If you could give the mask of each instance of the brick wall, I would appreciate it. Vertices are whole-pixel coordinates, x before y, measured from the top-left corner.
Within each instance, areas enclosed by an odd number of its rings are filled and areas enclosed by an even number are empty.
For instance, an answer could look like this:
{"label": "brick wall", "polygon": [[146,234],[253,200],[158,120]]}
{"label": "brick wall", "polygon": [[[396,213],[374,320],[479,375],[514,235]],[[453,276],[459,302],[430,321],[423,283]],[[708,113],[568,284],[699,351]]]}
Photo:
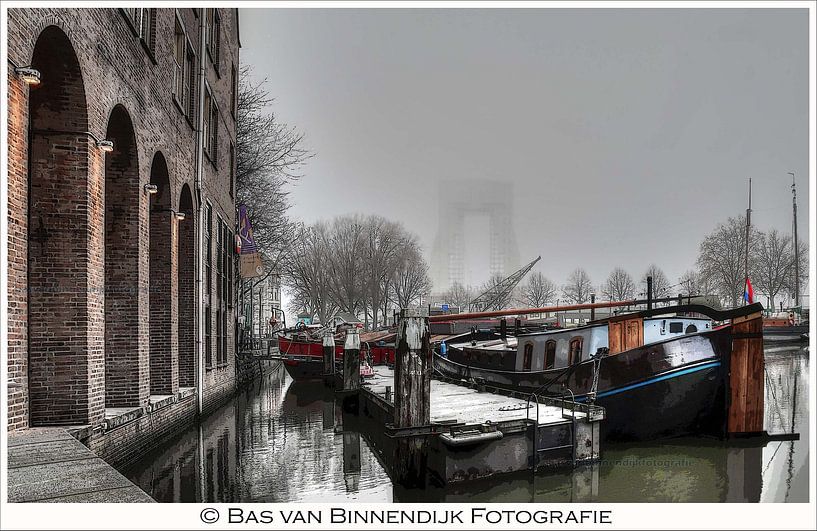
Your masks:
{"label": "brick wall", "polygon": [[115,143],[115,150],[106,156],[105,180],[105,402],[107,407],[141,406],[147,403],[149,391],[142,368],[146,362],[146,351],[139,348],[139,298],[147,296],[139,290],[140,221],[139,216],[139,168],[132,122],[123,107],[117,106],[112,113],[106,137]]}
{"label": "brick wall", "polygon": [[[235,125],[231,105],[231,67],[238,68],[237,11],[219,8],[221,23],[218,66],[208,50],[199,50],[199,22],[205,13],[192,9],[156,9],[151,51],[120,9],[10,8],[8,32],[9,56],[17,65],[32,65],[43,73],[41,86],[28,88],[9,66],[9,215],[9,363],[9,430],[45,424],[92,424],[102,419],[105,406],[143,405],[151,388],[151,337],[160,324],[151,321],[150,293],[157,287],[151,269],[151,227],[157,223],[150,213],[151,198],[142,189],[151,179],[151,162],[160,151],[167,162],[168,206],[180,205],[182,187],[195,191],[196,117],[188,117],[173,99],[174,45],[177,12],[196,57],[195,73],[201,60],[205,61],[207,82],[218,105],[218,146],[211,158],[205,157],[201,196],[233,228],[236,215],[230,191],[230,145],[235,143]],[[169,273],[165,286],[179,291],[179,298],[170,297],[169,330],[161,329],[165,350],[153,349],[169,375],[156,375],[159,387],[173,391],[182,382],[189,385],[195,329],[179,325],[180,310],[189,324],[191,289],[189,250],[184,247],[194,232],[196,204],[191,204],[189,219],[166,224]],[[230,396],[235,389],[237,368],[233,351],[233,308],[229,309],[226,365],[207,372],[203,386],[208,405]],[[115,152],[105,155],[83,131],[115,140]],[[29,113],[33,128],[69,131],[73,134],[28,135]],[[177,260],[176,252],[187,253]]]}
{"label": "brick wall", "polygon": [[20,214],[26,212],[28,207],[27,191],[28,157],[28,108],[27,104],[28,86],[14,74],[13,68],[9,65],[8,70],[8,217],[8,297],[7,316],[8,338],[8,426],[10,430],[26,427],[28,423],[28,369],[27,316],[28,312],[26,291],[27,273],[27,217]]}

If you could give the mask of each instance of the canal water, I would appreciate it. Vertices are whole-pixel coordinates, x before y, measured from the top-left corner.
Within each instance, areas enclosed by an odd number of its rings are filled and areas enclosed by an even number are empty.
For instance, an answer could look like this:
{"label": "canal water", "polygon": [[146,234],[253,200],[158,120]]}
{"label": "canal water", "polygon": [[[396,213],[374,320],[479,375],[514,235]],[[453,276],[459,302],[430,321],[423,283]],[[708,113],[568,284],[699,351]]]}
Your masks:
{"label": "canal water", "polygon": [[769,433],[800,433],[800,440],[774,441],[761,446],[730,444],[704,439],[678,439],[661,442],[603,446],[601,463],[556,473],[523,473],[445,488],[407,490],[393,485],[382,463],[365,438],[348,420],[344,431],[342,412],[321,382],[294,382],[281,367],[248,387],[232,401],[201,422],[122,471],[130,479],[159,502],[313,502],[354,501],[377,502],[403,501],[492,502],[808,502],[808,349],[781,347],[766,349],[766,428]]}

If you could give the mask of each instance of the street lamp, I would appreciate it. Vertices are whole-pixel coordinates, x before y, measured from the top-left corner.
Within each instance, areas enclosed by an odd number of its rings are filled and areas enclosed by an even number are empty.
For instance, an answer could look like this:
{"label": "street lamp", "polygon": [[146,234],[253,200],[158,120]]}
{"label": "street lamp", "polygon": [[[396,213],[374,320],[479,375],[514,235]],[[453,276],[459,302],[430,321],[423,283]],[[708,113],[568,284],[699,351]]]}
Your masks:
{"label": "street lamp", "polygon": [[23,66],[22,67],[17,65],[10,59],[8,59],[9,63],[13,66],[15,74],[17,74],[28,86],[35,86],[41,84],[41,72],[31,67],[31,65]]}

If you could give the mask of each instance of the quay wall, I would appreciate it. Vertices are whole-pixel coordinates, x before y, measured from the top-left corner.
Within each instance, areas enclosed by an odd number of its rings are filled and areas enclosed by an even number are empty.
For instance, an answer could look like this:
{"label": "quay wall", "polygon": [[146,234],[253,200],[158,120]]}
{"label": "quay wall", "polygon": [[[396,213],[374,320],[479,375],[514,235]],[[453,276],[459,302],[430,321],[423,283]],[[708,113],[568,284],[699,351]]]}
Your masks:
{"label": "quay wall", "polygon": [[[133,418],[111,429],[89,429],[75,430],[74,435],[106,462],[118,468],[122,468],[185,430],[197,421],[197,410],[195,393],[192,389],[186,393],[181,393],[152,411],[141,411],[130,414]],[[230,400],[250,382],[270,372],[276,362],[269,361],[247,360],[239,365],[242,369],[233,385],[221,385],[221,393],[210,393],[204,404],[202,422],[211,413]]]}

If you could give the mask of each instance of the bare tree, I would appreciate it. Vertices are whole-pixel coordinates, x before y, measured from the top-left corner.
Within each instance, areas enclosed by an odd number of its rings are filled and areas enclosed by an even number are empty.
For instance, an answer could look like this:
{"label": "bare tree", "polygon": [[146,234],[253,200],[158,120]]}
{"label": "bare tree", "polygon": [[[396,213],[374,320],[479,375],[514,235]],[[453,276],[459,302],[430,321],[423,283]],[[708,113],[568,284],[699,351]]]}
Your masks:
{"label": "bare tree", "polygon": [[468,307],[473,295],[474,290],[470,287],[463,286],[462,284],[455,282],[443,296],[443,300],[447,303],[458,307],[460,311],[468,311]]}
{"label": "bare tree", "polygon": [[294,300],[292,307],[309,311],[326,323],[336,311],[345,311],[364,318],[366,325],[378,326],[380,315],[387,316],[389,299],[394,291],[401,303],[411,303],[428,291],[429,281],[427,273],[428,267],[423,260],[416,235],[406,231],[402,225],[377,216],[350,215],[335,218],[330,222],[321,222],[309,227],[302,227],[293,243],[292,259],[284,263],[284,278],[288,291]]}
{"label": "bare tree", "polygon": [[292,242],[298,232],[297,224],[288,218],[289,200],[288,185],[301,176],[300,170],[312,154],[304,145],[304,136],[294,128],[283,122],[270,110],[273,100],[266,88],[267,79],[256,82],[252,81],[252,72],[250,66],[242,66],[240,71],[236,121],[236,140],[235,151],[236,167],[235,182],[237,203],[246,205],[259,250],[265,253],[273,267],[277,268],[292,248]]}
{"label": "bare tree", "polygon": [[336,305],[329,294],[333,279],[327,266],[329,258],[328,233],[328,226],[324,223],[319,223],[309,227],[300,227],[298,231],[298,237],[294,239],[291,259],[285,261],[282,265],[283,280],[293,300],[291,306],[299,311],[304,311],[318,317],[322,323],[328,322],[337,309]]}
{"label": "bare tree", "polygon": [[[799,271],[799,284],[801,303],[802,305],[802,296],[805,291],[807,294],[808,282],[808,247],[806,242],[798,239]],[[795,275],[796,271],[793,265],[786,280],[785,290],[794,303],[795,295]],[[792,250],[792,259],[794,258]]]}
{"label": "bare tree", "polygon": [[669,280],[661,268],[652,263],[642,277],[641,284],[645,297],[647,290],[647,278],[651,276],[652,278],[652,294],[653,298],[666,298],[670,296],[669,290],[670,286]]}
{"label": "bare tree", "polygon": [[521,286],[519,297],[520,303],[531,308],[543,307],[553,302],[556,297],[558,290],[555,284],[540,272],[532,272],[529,277],[527,282]]}
{"label": "bare tree", "polygon": [[413,239],[400,224],[385,219],[379,216],[368,216],[363,222],[365,233],[364,243],[360,251],[365,257],[366,270],[365,274],[366,284],[366,298],[365,305],[371,309],[372,326],[377,328],[379,311],[388,297],[394,273],[403,258],[403,253],[408,245],[415,245]]}
{"label": "bare tree", "polygon": [[567,282],[562,289],[562,293],[567,300],[576,304],[582,304],[589,301],[590,295],[593,290],[592,283],[589,276],[585,270],[581,268],[577,268],[570,276]]}
{"label": "bare tree", "polygon": [[337,307],[341,310],[357,315],[364,310],[368,281],[366,277],[368,270],[365,257],[361,250],[364,246],[367,238],[364,220],[360,215],[337,217],[330,224],[330,231],[328,239],[329,255],[325,266],[330,269],[332,280],[329,286],[329,293]]}
{"label": "bare tree", "polygon": [[775,228],[766,233],[759,233],[755,250],[755,256],[751,277],[758,292],[766,294],[769,298],[769,304],[772,309],[775,305],[775,299],[780,292],[785,290],[793,274],[794,264],[794,254],[790,239],[780,234]]}
{"label": "bare tree", "polygon": [[610,274],[602,287],[601,291],[605,298],[611,301],[618,301],[631,300],[635,298],[635,284],[631,275],[627,271],[617,266]]}
{"label": "bare tree", "polygon": [[392,277],[392,299],[398,308],[408,308],[419,302],[420,298],[426,295],[431,291],[432,283],[428,273],[429,267],[422,255],[419,246],[415,244],[406,249],[399,264]]}
{"label": "bare tree", "polygon": [[[746,257],[746,230],[745,219],[731,217],[721,224],[701,242],[697,262],[698,268],[703,280],[711,284],[716,294],[733,307],[737,306],[745,287],[745,278],[744,261]],[[757,231],[750,231],[750,246],[749,258],[753,256],[751,250],[757,237]]]}

